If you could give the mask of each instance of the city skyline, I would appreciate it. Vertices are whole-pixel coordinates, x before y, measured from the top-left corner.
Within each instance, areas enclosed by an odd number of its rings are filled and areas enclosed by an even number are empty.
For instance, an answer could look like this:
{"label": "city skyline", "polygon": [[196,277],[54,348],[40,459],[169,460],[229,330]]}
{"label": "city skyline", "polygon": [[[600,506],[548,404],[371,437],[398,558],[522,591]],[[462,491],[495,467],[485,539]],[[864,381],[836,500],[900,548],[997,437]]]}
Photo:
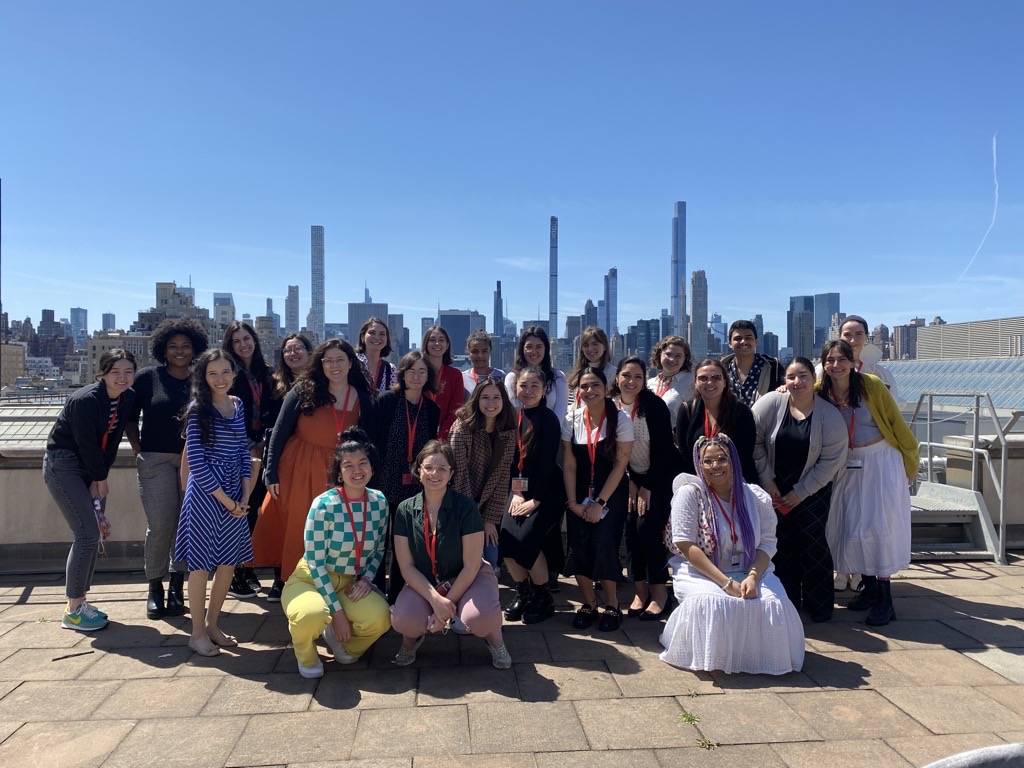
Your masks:
{"label": "city skyline", "polygon": [[[269,296],[279,308],[297,284],[303,320],[314,296],[304,233],[314,221],[326,229],[325,321],[341,323],[366,282],[394,311],[416,319],[442,305],[487,311],[497,279],[511,321],[551,318],[543,286],[549,279],[551,215],[558,218],[557,324],[603,294],[602,275],[617,266],[619,330],[672,306],[673,281],[684,296],[693,270],[706,271],[709,309],[730,320],[756,313],[783,339],[788,296],[840,292],[845,310],[889,326],[941,314],[951,322],[1014,315],[1024,288],[1024,105],[1016,97],[1024,5],[996,0],[982,14],[963,3],[936,1],[924,22],[916,8],[872,1],[848,6],[796,2],[778,7],[676,4],[637,9],[574,2],[503,7],[462,3],[435,9],[400,1],[388,6],[323,4],[294,9],[203,7],[203,26],[185,8],[9,4],[0,11],[0,65],[20,75],[1,82],[2,304],[13,319],[85,307],[93,330],[101,313],[114,313],[122,325],[149,304],[154,281],[193,282],[197,303],[210,308],[212,292],[231,293],[238,312],[258,315]],[[686,202],[685,270],[672,281],[670,226],[675,202]]]}

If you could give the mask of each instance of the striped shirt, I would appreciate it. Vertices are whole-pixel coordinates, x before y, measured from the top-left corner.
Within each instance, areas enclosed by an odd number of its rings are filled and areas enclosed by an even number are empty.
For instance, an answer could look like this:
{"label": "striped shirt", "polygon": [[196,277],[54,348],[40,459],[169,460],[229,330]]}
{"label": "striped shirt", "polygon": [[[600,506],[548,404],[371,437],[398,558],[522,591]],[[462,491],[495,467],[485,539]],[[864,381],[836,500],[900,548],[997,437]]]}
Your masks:
{"label": "striped shirt", "polygon": [[[343,609],[331,582],[330,573],[363,576],[372,581],[383,558],[387,531],[388,505],[385,496],[379,490],[367,489],[367,502],[365,512],[362,500],[349,504],[356,524],[354,532],[343,497],[336,487],[318,496],[313,502],[305,526],[305,559],[309,567],[315,586],[333,613]],[[364,538],[361,561],[357,568],[355,546],[356,534]]]}

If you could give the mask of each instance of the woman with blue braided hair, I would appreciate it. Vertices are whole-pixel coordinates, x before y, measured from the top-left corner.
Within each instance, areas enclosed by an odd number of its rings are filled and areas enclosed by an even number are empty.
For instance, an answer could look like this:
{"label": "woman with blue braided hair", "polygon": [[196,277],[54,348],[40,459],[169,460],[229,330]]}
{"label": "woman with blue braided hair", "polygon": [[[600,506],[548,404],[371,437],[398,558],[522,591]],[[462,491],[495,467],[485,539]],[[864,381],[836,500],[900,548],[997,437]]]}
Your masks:
{"label": "woman with blue braided hair", "polygon": [[732,440],[722,432],[711,438],[699,437],[693,451],[697,475],[682,474],[675,478],[670,527],[674,593],[680,603],[669,618],[660,639],[665,650],[659,658],[674,666],[694,670],[778,675],[801,669],[804,656],[804,639],[801,619],[773,571],[771,560],[776,548],[776,518],[770,497],[760,488],[743,482],[739,456]]}

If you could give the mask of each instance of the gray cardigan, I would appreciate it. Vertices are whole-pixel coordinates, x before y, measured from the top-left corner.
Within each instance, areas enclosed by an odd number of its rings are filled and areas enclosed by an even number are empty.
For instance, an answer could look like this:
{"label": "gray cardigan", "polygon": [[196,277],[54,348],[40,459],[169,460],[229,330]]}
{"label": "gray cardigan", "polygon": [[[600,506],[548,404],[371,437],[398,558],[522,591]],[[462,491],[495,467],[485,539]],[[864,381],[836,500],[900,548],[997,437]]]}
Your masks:
{"label": "gray cardigan", "polygon": [[[802,501],[828,484],[845,465],[849,438],[846,422],[835,406],[816,395],[815,399],[807,460],[799,481],[793,489]],[[770,392],[760,397],[752,408],[756,429],[754,458],[761,484],[774,480],[775,440],[789,406],[789,393]]]}

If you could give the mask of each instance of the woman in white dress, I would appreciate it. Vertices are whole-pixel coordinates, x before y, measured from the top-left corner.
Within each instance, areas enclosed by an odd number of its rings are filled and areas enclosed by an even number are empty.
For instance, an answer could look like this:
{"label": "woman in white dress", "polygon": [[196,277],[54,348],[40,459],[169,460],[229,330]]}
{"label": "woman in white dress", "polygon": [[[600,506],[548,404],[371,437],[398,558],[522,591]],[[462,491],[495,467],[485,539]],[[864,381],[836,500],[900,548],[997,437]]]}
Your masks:
{"label": "woman in white dress", "polygon": [[699,438],[694,450],[698,476],[683,474],[675,479],[671,519],[673,586],[679,604],[670,617],[660,640],[665,649],[660,658],[671,665],[692,670],[781,675],[801,668],[805,654],[802,621],[773,571],[771,560],[776,548],[776,518],[770,497],[759,487],[743,483],[736,446],[722,433],[710,438]]}

